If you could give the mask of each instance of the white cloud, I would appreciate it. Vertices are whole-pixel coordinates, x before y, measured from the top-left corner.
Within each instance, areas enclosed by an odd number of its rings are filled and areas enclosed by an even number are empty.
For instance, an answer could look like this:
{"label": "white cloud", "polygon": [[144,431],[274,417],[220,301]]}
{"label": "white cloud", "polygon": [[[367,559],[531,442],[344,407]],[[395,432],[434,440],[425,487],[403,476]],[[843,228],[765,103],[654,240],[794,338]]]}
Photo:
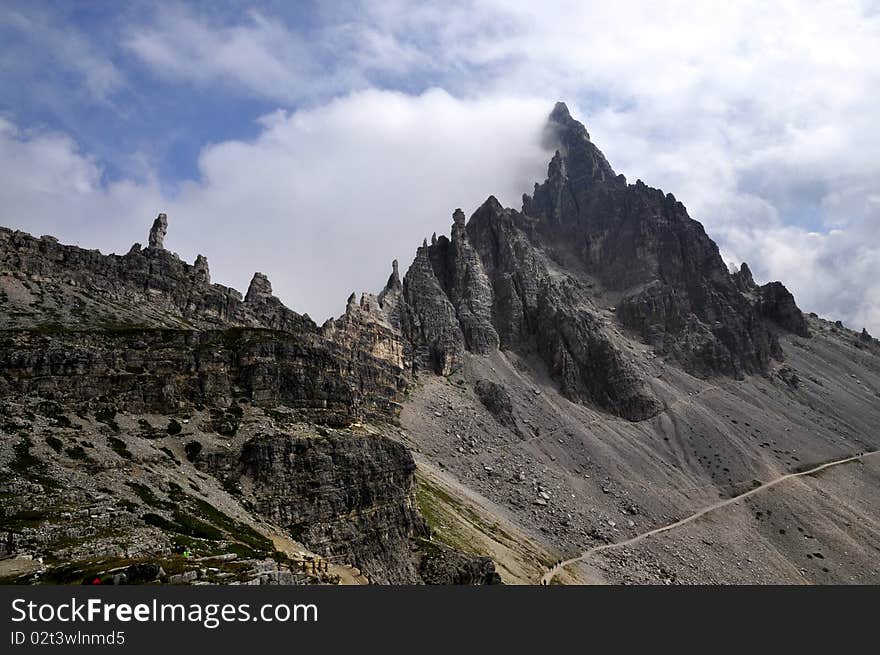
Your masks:
{"label": "white cloud", "polygon": [[330,97],[369,87],[370,73],[395,74],[433,66],[433,60],[427,54],[360,20],[345,20],[342,10],[327,13],[328,21],[307,31],[294,29],[278,18],[254,9],[247,11],[235,22],[209,15],[200,15],[181,5],[160,6],[152,23],[130,26],[124,38],[125,47],[159,76],[203,86],[222,86],[289,105],[299,102]]}
{"label": "white cloud", "polygon": [[3,226],[22,229],[38,234],[51,234],[68,243],[74,243],[86,248],[118,249],[135,234],[141,232],[144,221],[161,203],[157,184],[150,180],[140,184],[124,181],[107,185],[102,183],[102,171],[97,163],[80,151],[69,137],[56,133],[22,132],[8,121],[0,118],[0,193],[3,200]]}
{"label": "white cloud", "polygon": [[314,110],[291,113],[279,111],[262,119],[263,131],[254,142],[228,141],[205,148],[199,160],[200,179],[184,183],[172,196],[161,197],[154,184],[100,186],[98,168],[66,139],[48,134],[24,140],[9,127],[0,131],[0,165],[6,170],[14,159],[30,161],[25,171],[42,171],[26,186],[11,180],[0,191],[18,211],[7,211],[5,222],[65,238],[78,234],[84,246],[124,252],[135,240],[143,242],[151,220],[159,210],[168,212],[170,225],[166,244],[191,262],[198,252],[208,256],[214,279],[244,290],[255,269],[268,274],[278,295],[293,308],[319,320],[341,312],[350,291],[378,291],[387,279],[393,257],[407,267],[418,245],[434,231],[447,232],[456,206],[471,212],[492,193],[507,204],[518,205],[521,194],[544,176],[549,155],[540,148],[540,135],[549,108],[546,100],[498,97],[463,101],[437,89],[417,96],[375,91],[355,93]]}
{"label": "white cloud", "polygon": [[249,12],[242,23],[228,26],[215,25],[194,16],[181,7],[169,7],[159,12],[155,25],[133,29],[124,42],[130,50],[162,76],[202,84],[224,84],[276,99],[289,100],[300,96],[305,79],[309,74],[310,55],[307,43],[278,22],[269,20],[256,11]]}
{"label": "white cloud", "polygon": [[184,185],[168,209],[172,226],[168,243],[181,245],[189,257],[204,251],[226,278],[244,285],[255,268],[268,274],[280,296],[296,309],[308,312],[318,320],[340,312],[350,291],[378,290],[387,278],[393,257],[407,267],[423,237],[448,230],[455,207],[473,209],[492,193],[511,205],[517,203],[522,192],[544,176],[547,154],[540,149],[540,133],[548,110],[546,101],[498,97],[471,101],[455,99],[443,91],[433,90],[417,96],[375,91],[359,92],[310,111],[278,112],[263,119],[264,131],[253,143],[228,142],[205,148],[199,160],[201,180]]}
{"label": "white cloud", "polygon": [[28,85],[44,85],[43,98],[52,97],[53,101],[60,102],[56,95],[57,91],[48,88],[44,77],[47,71],[58,69],[73,74],[92,101],[107,102],[113,94],[124,86],[126,82],[124,75],[108,56],[82,32],[69,25],[60,25],[48,14],[37,11],[26,14],[11,10],[0,15],[0,28],[12,36],[13,45],[7,42],[0,59],[6,73],[15,70],[29,73]]}

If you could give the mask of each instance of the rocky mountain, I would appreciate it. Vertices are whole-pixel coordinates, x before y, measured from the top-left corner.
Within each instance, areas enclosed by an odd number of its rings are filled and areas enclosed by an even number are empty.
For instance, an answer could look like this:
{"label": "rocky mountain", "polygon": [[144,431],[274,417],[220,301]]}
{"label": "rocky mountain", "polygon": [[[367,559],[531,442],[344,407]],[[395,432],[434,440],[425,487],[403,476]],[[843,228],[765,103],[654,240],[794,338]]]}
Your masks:
{"label": "rocky mountain", "polygon": [[[158,215],[145,248],[136,243],[126,255],[107,255],[0,228],[0,464],[3,468],[3,576],[22,581],[78,581],[85,577],[186,582],[536,583],[549,574],[553,582],[732,582],[879,581],[880,521],[876,503],[880,376],[880,343],[802,311],[780,281],[757,285],[747,264],[731,274],[702,227],[673,196],[620,176],[561,102],[549,116],[545,137],[556,148],[545,180],[514,210],[489,197],[470,217],[455,209],[449,236],[426,238],[402,279],[396,260],[383,290],[350,297],[344,315],[321,326],[281,304],[264,274],[256,273],[246,294],[212,283],[205,256],[190,265],[163,247],[169,218]],[[654,539],[638,535],[705,511],[705,519]],[[831,473],[782,484],[780,476],[839,461]],[[620,542],[582,560],[571,555]],[[562,559],[574,560],[547,573],[548,565]]]}

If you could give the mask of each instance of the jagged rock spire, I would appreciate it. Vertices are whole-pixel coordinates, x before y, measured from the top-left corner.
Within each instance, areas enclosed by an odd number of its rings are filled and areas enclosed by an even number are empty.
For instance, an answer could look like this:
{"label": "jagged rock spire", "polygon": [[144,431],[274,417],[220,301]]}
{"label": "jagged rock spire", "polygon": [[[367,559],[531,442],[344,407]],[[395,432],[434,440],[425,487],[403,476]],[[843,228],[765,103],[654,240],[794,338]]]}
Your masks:
{"label": "jagged rock spire", "polygon": [[747,292],[756,289],[757,286],[753,278],[752,273],[747,263],[743,262],[739,270],[732,275],[734,283],[741,292]]}
{"label": "jagged rock spire", "polygon": [[580,138],[585,138],[588,142],[590,137],[584,125],[572,117],[565,102],[557,102],[554,107],[548,118],[550,127],[555,128],[558,132],[571,134]]}
{"label": "jagged rock spire", "polygon": [[270,282],[266,275],[260,272],[255,272],[245,297],[245,303],[252,303],[264,299],[272,297],[272,287]]}
{"label": "jagged rock spire", "polygon": [[160,213],[154,221],[149,233],[148,247],[156,249],[164,249],[164,239],[166,235],[168,226],[167,215],[164,213]]}
{"label": "jagged rock spire", "polygon": [[208,261],[206,257],[200,254],[199,253],[194,263],[194,272],[197,280],[206,283],[210,283],[210,275]]}
{"label": "jagged rock spire", "polygon": [[392,262],[392,272],[385,286],[385,290],[388,290],[401,287],[401,282],[399,272],[398,260],[394,259]]}

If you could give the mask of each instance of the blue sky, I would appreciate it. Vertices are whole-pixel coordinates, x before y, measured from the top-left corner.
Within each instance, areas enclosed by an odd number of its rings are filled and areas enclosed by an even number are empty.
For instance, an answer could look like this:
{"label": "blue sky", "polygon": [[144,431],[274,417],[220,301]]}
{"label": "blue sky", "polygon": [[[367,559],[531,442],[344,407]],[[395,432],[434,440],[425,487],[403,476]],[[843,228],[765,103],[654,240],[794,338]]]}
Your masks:
{"label": "blue sky", "polygon": [[783,279],[804,307],[880,334],[880,134],[873,125],[880,96],[880,17],[875,3],[850,0],[808,2],[664,3],[455,1],[433,5],[396,0],[331,3],[256,2],[7,2],[0,18],[0,191],[4,206],[1,224],[109,251],[123,251],[144,236],[156,212],[170,214],[169,246],[188,259],[207,254],[215,280],[243,289],[255,269],[267,273],[282,300],[319,320],[340,312],[350,291],[380,288],[393,257],[406,266],[424,235],[447,232],[456,206],[470,213],[491,193],[512,207],[545,174],[549,154],[540,147],[540,129],[554,101],[565,100],[618,171],[675,194],[718,242],[726,259],[749,262],[759,280]]}

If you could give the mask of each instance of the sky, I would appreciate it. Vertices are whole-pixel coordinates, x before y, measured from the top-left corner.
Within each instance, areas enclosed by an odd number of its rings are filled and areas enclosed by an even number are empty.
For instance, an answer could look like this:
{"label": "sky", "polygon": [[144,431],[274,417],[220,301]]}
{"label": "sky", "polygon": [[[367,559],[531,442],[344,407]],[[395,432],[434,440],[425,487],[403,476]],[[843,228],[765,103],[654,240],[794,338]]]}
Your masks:
{"label": "sky", "polygon": [[214,281],[245,290],[254,270],[268,274],[276,294],[294,309],[319,321],[342,312],[349,293],[380,290],[396,257],[405,270],[424,237],[448,232],[457,206],[470,215],[490,194],[518,210],[521,196],[545,177],[550,155],[541,145],[541,129],[555,101],[564,100],[618,172],[676,195],[719,245],[725,262],[748,262],[759,282],[783,280],[803,308],[880,336],[880,132],[875,124],[880,104],[880,1],[739,1],[735,3],[543,1],[345,2],[146,2],[5,0],[0,22],[0,224],[106,252],[126,252],[133,242],[146,243],[150,223],[160,211],[169,214],[167,247],[189,261],[206,254]]}

